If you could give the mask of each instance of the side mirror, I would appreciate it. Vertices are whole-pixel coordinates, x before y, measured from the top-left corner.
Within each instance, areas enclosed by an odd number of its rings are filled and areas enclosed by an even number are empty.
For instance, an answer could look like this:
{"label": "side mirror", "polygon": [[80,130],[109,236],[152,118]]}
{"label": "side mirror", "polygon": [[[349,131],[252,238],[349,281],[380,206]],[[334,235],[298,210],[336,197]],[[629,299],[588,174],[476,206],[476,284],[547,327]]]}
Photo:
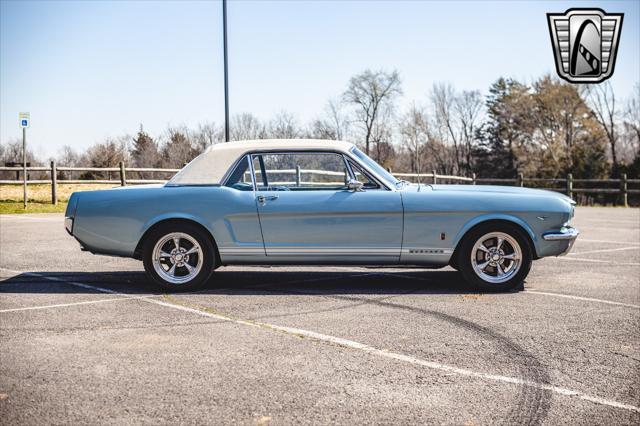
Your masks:
{"label": "side mirror", "polygon": [[355,179],[349,179],[347,183],[347,186],[348,190],[355,192],[361,192],[365,190],[363,189],[362,189],[364,184],[361,182]]}

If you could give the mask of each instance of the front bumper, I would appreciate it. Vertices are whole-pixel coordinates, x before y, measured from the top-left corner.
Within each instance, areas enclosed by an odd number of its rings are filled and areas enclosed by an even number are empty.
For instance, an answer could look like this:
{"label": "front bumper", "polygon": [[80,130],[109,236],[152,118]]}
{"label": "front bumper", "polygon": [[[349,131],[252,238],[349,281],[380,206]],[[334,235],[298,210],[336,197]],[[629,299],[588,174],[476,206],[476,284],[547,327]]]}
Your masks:
{"label": "front bumper", "polygon": [[571,249],[577,238],[579,234],[579,230],[573,227],[565,226],[567,227],[562,227],[559,231],[547,233],[542,236],[545,241],[567,241],[568,243],[566,249],[558,256],[566,255]]}

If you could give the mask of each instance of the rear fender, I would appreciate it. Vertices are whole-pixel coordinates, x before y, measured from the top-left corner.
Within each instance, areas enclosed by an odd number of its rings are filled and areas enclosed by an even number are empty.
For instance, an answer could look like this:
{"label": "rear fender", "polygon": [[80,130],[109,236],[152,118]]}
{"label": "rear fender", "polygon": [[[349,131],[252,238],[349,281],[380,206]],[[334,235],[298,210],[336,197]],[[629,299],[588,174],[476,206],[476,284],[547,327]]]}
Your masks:
{"label": "rear fender", "polygon": [[211,228],[206,223],[203,219],[197,216],[189,214],[177,212],[170,212],[154,217],[145,223],[141,229],[140,233],[140,237],[133,255],[134,258],[140,258],[141,254],[142,244],[149,230],[161,222],[173,220],[180,220],[189,221],[197,224],[204,228],[209,234],[213,240],[213,242],[215,247],[215,238]]}

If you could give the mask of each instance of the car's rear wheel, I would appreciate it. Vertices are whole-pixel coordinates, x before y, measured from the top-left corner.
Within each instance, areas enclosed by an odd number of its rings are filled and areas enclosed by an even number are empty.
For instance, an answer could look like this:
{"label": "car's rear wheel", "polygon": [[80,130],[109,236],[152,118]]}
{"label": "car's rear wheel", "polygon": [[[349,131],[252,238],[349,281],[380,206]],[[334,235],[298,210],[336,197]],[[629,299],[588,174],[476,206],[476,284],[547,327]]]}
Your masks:
{"label": "car's rear wheel", "polygon": [[143,250],[143,261],[146,272],[153,282],[166,290],[173,291],[183,291],[196,289],[204,284],[209,278],[214,269],[215,263],[214,247],[210,240],[199,227],[186,223],[167,223],[155,228],[146,238]]}
{"label": "car's rear wheel", "polygon": [[528,274],[532,264],[532,250],[525,234],[517,226],[504,223],[490,223],[485,225],[481,225],[471,231],[464,237],[457,255],[456,263],[459,270],[467,281],[486,291],[508,291],[521,285]]}

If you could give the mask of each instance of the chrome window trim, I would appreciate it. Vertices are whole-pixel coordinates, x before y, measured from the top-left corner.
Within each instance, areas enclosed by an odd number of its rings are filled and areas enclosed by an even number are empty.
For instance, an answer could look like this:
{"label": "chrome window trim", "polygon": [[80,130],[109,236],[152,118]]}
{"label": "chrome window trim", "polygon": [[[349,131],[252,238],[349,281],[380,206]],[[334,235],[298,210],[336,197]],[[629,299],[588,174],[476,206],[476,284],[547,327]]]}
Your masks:
{"label": "chrome window trim", "polygon": [[[371,170],[356,157],[349,152],[341,151],[337,151],[333,149],[329,149],[325,150],[316,148],[300,148],[295,150],[287,149],[286,150],[280,149],[249,150],[243,153],[231,166],[224,175],[219,186],[226,186],[228,180],[243,157],[261,154],[278,153],[292,154],[301,153],[331,153],[343,156],[352,161],[359,166],[378,182],[381,186],[380,190],[399,191],[396,187],[392,185]],[[253,162],[251,158],[249,162],[252,170],[252,179],[254,186],[254,192],[257,191],[254,172],[253,171]]]}
{"label": "chrome window trim", "polygon": [[355,179],[355,175],[349,164],[349,162],[347,158],[345,157],[344,153],[339,154],[342,156],[344,164],[345,164],[345,168],[347,171],[349,175],[350,179]]}
{"label": "chrome window trim", "polygon": [[249,166],[248,168],[250,172],[253,191],[255,194],[256,187],[253,170],[253,165],[248,154],[244,154],[236,160],[225,174],[222,181],[223,183],[219,186],[229,187],[227,188],[236,189],[227,185],[229,180],[237,168],[242,162],[245,158],[249,162]]}
{"label": "chrome window trim", "polygon": [[[254,152],[250,154],[251,162],[250,162],[252,166],[254,157],[265,155],[282,154],[286,155],[307,154],[332,154],[342,158],[343,164],[345,161],[343,155],[343,153],[330,150],[325,151],[321,150],[308,150],[297,152],[299,151],[283,150],[278,150],[274,151],[264,151]],[[256,182],[257,178],[254,174],[253,180]],[[255,190],[258,191],[256,183]],[[295,192],[300,192],[299,190]]]}
{"label": "chrome window trim", "polygon": [[220,186],[227,186],[229,180],[235,170],[243,158],[247,157],[247,156],[246,152],[236,159],[222,177]]}
{"label": "chrome window trim", "polygon": [[386,180],[381,178],[378,174],[374,173],[371,169],[361,162],[358,158],[354,156],[350,153],[344,153],[345,156],[359,166],[378,182],[381,186],[380,190],[398,191],[398,190],[395,186],[391,186]]}
{"label": "chrome window trim", "polygon": [[[350,167],[347,159],[352,161],[360,167],[374,179],[381,187],[375,190],[385,190],[396,191],[396,188],[393,188],[388,185],[368,168],[354,157],[345,152],[328,149],[326,150],[320,150],[316,148],[312,149],[307,149],[301,148],[296,150],[286,149],[288,150],[276,149],[271,149],[251,151],[243,154],[250,157],[250,166],[253,173],[253,157],[258,155],[269,154],[312,154],[332,154],[342,156],[344,162],[351,177],[355,177]],[[254,190],[257,191],[256,179],[255,174],[252,178],[254,185]],[[232,172],[228,172],[229,176]]]}
{"label": "chrome window trim", "polygon": [[256,194],[257,190],[257,185],[256,181],[254,168],[252,155],[250,154],[244,155],[247,159],[251,176],[253,191],[254,195]]}
{"label": "chrome window trim", "polygon": [[[368,172],[386,187],[393,191],[398,191],[398,190],[394,182],[388,182],[378,174],[373,171],[362,162],[352,151],[357,148],[357,146],[353,146],[348,153],[349,158],[351,158],[359,165]],[[372,159],[372,161],[377,162]],[[381,167],[383,166],[377,164]]]}
{"label": "chrome window trim", "polygon": [[[363,189],[368,191],[373,190],[386,190],[385,186],[375,177],[371,174],[369,170],[365,168],[360,164],[356,163],[358,167],[362,169],[363,174],[365,174],[368,179],[373,181],[377,183],[379,187],[372,189],[373,188]],[[343,155],[347,164],[350,174],[353,179],[356,179],[355,174],[350,163],[354,160],[352,158]]]}

